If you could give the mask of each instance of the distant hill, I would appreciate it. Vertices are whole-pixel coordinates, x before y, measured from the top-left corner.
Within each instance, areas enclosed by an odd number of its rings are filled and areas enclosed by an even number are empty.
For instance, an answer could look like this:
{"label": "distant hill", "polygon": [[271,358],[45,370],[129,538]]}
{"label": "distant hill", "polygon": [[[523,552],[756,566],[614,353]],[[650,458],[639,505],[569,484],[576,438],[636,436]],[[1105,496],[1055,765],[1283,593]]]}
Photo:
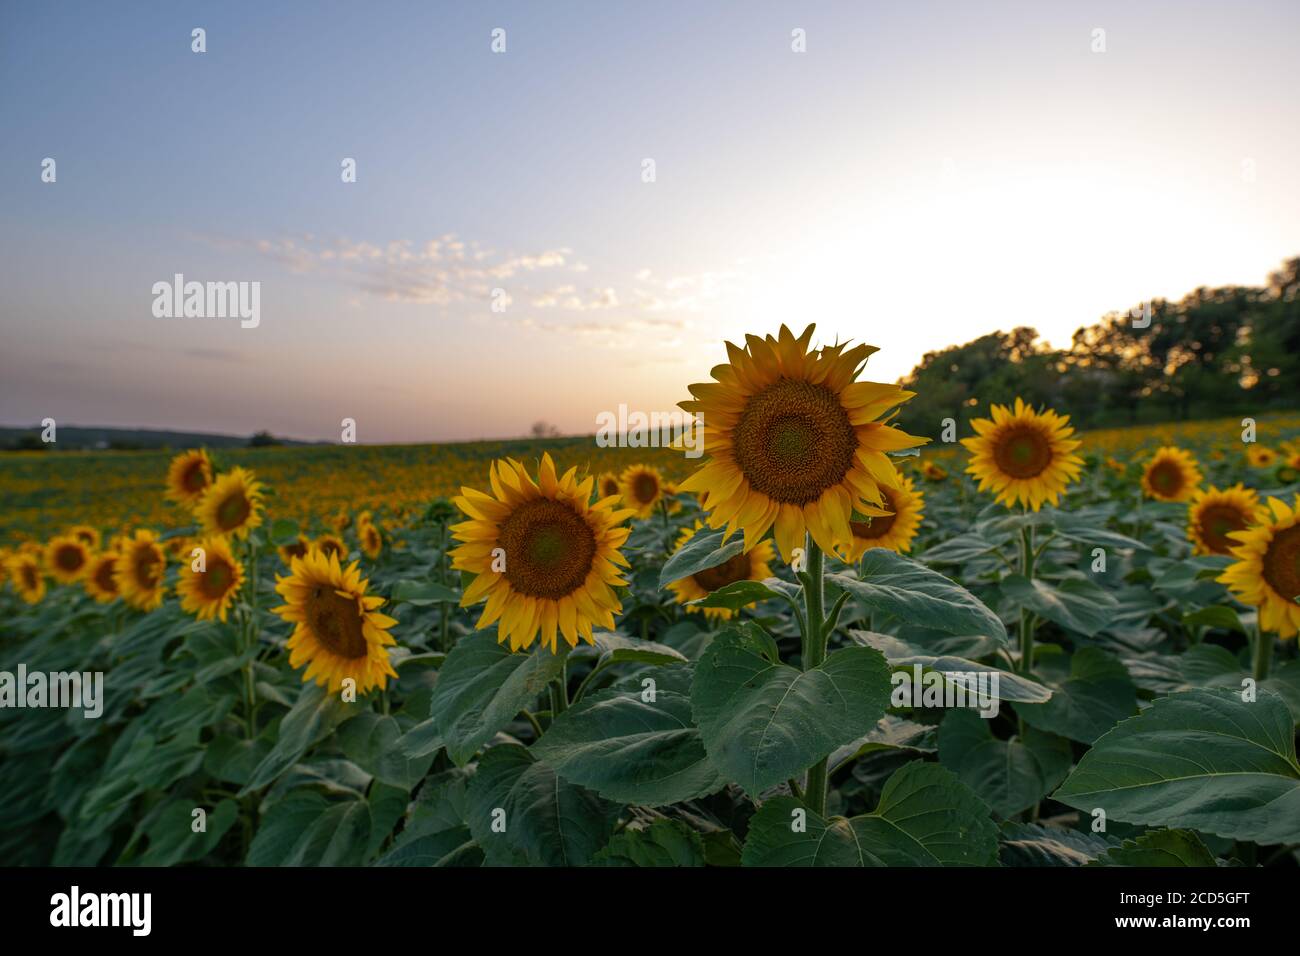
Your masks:
{"label": "distant hill", "polygon": [[[255,442],[254,437],[194,432],[68,425],[59,424],[57,428],[57,442],[43,446],[51,451],[88,450],[97,449],[139,450],[176,449],[198,447],[223,448],[247,447],[253,444],[307,445],[316,443],[267,436],[266,433],[259,433]],[[28,427],[0,426],[0,450],[12,450],[40,446],[41,426],[35,425]]]}

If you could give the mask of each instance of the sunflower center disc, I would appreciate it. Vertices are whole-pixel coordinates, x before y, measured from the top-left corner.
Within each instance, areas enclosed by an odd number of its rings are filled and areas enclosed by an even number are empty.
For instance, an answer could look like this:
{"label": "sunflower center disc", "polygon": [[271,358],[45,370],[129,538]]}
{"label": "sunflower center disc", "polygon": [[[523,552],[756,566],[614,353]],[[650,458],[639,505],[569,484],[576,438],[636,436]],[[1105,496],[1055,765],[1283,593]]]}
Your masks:
{"label": "sunflower center disc", "polygon": [[229,588],[233,577],[231,567],[222,559],[218,558],[215,562],[211,564],[202,578],[202,587],[205,595],[211,598],[221,598]]}
{"label": "sunflower center disc", "polygon": [[307,620],[318,640],[328,649],[339,656],[352,660],[367,657],[368,647],[363,632],[361,613],[354,599],[341,596],[329,587],[316,586],[307,601],[306,612]]}
{"label": "sunflower center disc", "polygon": [[1278,595],[1289,602],[1296,603],[1300,593],[1300,524],[1279,532],[1273,539],[1263,559],[1262,576]]}
{"label": "sunflower center disc", "polygon": [[103,591],[115,593],[117,589],[114,577],[114,562],[106,561],[100,565],[95,574],[95,581],[98,587]]}
{"label": "sunflower center disc", "polygon": [[1246,521],[1238,509],[1227,505],[1213,505],[1203,510],[1200,520],[1201,535],[1206,544],[1214,553],[1227,554],[1236,542],[1226,536],[1231,532],[1238,531],[1246,528]]}
{"label": "sunflower center disc", "polygon": [[39,579],[35,569],[30,565],[24,565],[22,569],[24,584],[27,589],[35,589],[39,583]]}
{"label": "sunflower center disc", "polygon": [[572,593],[583,585],[593,565],[596,552],[595,536],[584,518],[566,503],[548,498],[540,498],[521,504],[501,523],[497,544],[504,549],[506,565],[505,576],[515,591],[532,597],[558,599]]}
{"label": "sunflower center disc", "polygon": [[76,571],[82,564],[82,557],[80,549],[69,546],[58,549],[56,560],[61,569],[67,571]]}
{"label": "sunflower center disc", "polygon": [[161,562],[159,556],[152,547],[148,547],[144,550],[137,553],[135,568],[137,582],[145,589],[151,589],[157,585],[160,575],[159,566]]}
{"label": "sunflower center disc", "polygon": [[1007,431],[996,444],[994,455],[999,471],[1021,480],[1034,478],[1043,472],[1051,462],[1052,450],[1047,438],[1037,429],[1017,427]]}
{"label": "sunflower center disc", "polygon": [[196,492],[202,490],[206,484],[206,479],[201,464],[196,462],[189,469],[185,474],[183,480],[183,484],[186,489],[192,492]]}
{"label": "sunflower center disc", "polygon": [[1175,464],[1171,462],[1162,462],[1154,467],[1149,479],[1152,486],[1163,495],[1170,496],[1177,494],[1183,483],[1183,475],[1181,469]]}
{"label": "sunflower center disc", "polygon": [[659,491],[658,483],[653,475],[644,473],[636,475],[632,485],[634,494],[639,502],[643,504],[653,501],[656,497]]}
{"label": "sunflower center disc", "polygon": [[251,505],[245,496],[241,493],[236,493],[224,500],[219,507],[217,513],[217,519],[220,526],[224,529],[233,529],[242,526],[251,512]]}
{"label": "sunflower center disc", "polygon": [[737,465],[753,489],[779,502],[802,505],[819,499],[827,489],[840,483],[851,467],[858,444],[856,431],[835,393],[825,386],[799,380],[781,379],[750,398],[733,432],[733,454]]}
{"label": "sunflower center disc", "polygon": [[741,553],[714,567],[696,573],[691,577],[704,591],[712,592],[737,581],[749,579],[752,567],[750,553]]}
{"label": "sunflower center disc", "polygon": [[850,523],[851,530],[856,537],[864,539],[873,539],[882,537],[890,531],[898,516],[898,509],[888,489],[882,488],[881,492],[885,500],[883,507],[892,509],[894,513],[887,516],[872,516],[869,521],[854,521]]}

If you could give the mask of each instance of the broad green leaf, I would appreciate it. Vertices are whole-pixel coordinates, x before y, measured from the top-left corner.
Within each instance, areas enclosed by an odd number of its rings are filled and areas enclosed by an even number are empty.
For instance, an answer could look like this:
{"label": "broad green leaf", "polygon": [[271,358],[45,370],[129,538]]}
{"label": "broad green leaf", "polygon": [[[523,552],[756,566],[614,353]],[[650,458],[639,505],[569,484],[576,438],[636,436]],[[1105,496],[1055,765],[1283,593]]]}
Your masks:
{"label": "broad green leaf", "polygon": [[299,528],[296,522],[283,518],[279,518],[272,523],[269,534],[269,539],[271,544],[278,547],[296,543],[299,533]]}
{"label": "broad green leaf", "polygon": [[537,866],[579,866],[588,864],[596,852],[605,846],[612,834],[618,808],[587,789],[563,781],[548,764],[536,760],[527,749],[512,743],[491,747],[480,760],[468,792],[468,825],[476,841],[486,854],[489,863],[521,863]]}
{"label": "broad green leaf", "polygon": [[939,730],[939,755],[941,763],[952,771],[990,806],[998,817],[1008,818],[1037,804],[1064,780],[1073,762],[1070,744],[1063,738],[1028,728],[1023,738],[1008,740],[996,739],[988,723],[973,711],[953,709],[945,717]]}
{"label": "broad green leaf", "polygon": [[1248,632],[1233,608],[1222,605],[1213,605],[1183,615],[1183,625],[1188,628],[1205,627],[1232,631],[1245,636]]}
{"label": "broad green leaf", "polygon": [[391,592],[391,599],[394,604],[406,603],[418,607],[442,603],[458,603],[461,597],[460,593],[436,582],[403,580],[396,583]]}
{"label": "broad green leaf", "polygon": [[1093,865],[1140,867],[1217,867],[1217,862],[1213,854],[1200,837],[1194,831],[1177,829],[1165,829],[1148,832],[1133,840],[1126,840],[1119,846],[1098,857]]}
{"label": "broad green leaf", "polygon": [[657,665],[684,663],[688,658],[672,647],[659,643],[631,638],[614,632],[605,631],[594,633],[595,646],[600,652],[598,663],[602,665],[630,662]]}
{"label": "broad green leaf", "polygon": [[1073,578],[1054,583],[1039,579],[1030,580],[1017,573],[1003,578],[999,584],[1003,593],[1015,606],[1027,609],[1064,628],[1088,636],[1094,636],[1112,622],[1118,602],[1113,595],[1089,581]]}
{"label": "broad green leaf", "polygon": [[673,582],[724,563],[742,552],[744,544],[742,537],[737,536],[731,542],[723,544],[725,530],[701,531],[694,535],[663,564],[659,579],[660,590]]}
{"label": "broad green leaf", "polygon": [[435,718],[430,718],[414,726],[399,738],[394,746],[396,750],[408,759],[415,759],[434,754],[444,746]]}
{"label": "broad green leaf", "polygon": [[969,866],[994,865],[998,853],[997,832],[982,801],[951,772],[936,764],[913,760],[894,773],[886,784],[875,812],[851,818],[833,817],[828,820],[808,810],[793,797],[779,797],[768,800],[750,822],[742,859],[745,866]]}
{"label": "broad green leaf", "polygon": [[946,683],[964,689],[967,693],[986,692],[995,700],[1041,703],[1050,699],[1052,693],[1050,689],[1031,679],[1007,670],[960,657],[931,655],[920,651],[910,644],[893,636],[855,630],[849,633],[853,640],[881,651],[894,669],[910,669],[918,665],[925,671],[933,671],[942,675]]}
{"label": "broad green leaf", "polygon": [[[154,819],[147,830],[148,846],[138,861],[139,865],[164,867],[199,860],[211,853],[238,817],[238,806],[234,800],[222,800],[213,807],[195,807],[194,801],[178,799],[169,803]],[[197,819],[192,812],[196,809],[204,809],[203,830],[198,833],[194,829]]]}
{"label": "broad green leaf", "polygon": [[389,785],[409,791],[421,780],[433,761],[433,751],[417,756],[409,756],[400,744],[404,738],[397,720],[391,716],[367,712],[344,724],[338,734],[338,742],[345,755],[372,776]]}
{"label": "broad green leaf", "polygon": [[759,581],[745,580],[730,583],[709,594],[705,597],[689,602],[690,606],[705,608],[725,608],[734,612],[754,603],[774,599],[784,599],[783,595]]}
{"label": "broad green leaf", "polygon": [[829,759],[832,774],[845,764],[871,753],[883,750],[913,751],[919,755],[933,753],[937,750],[936,727],[910,721],[892,714],[886,714],[869,733],[851,743],[836,750]]}
{"label": "broad green leaf", "polygon": [[1006,866],[1041,867],[1069,867],[1086,865],[1111,848],[1114,844],[1102,835],[1086,831],[1072,830],[1057,826],[1008,822],[1003,824],[1000,860]]}
{"label": "broad green leaf", "polygon": [[647,867],[701,867],[705,865],[705,846],[700,834],[676,820],[659,820],[642,829],[627,829],[614,836],[607,846],[594,855],[591,865],[600,866]]}
{"label": "broad green leaf", "polygon": [[1005,646],[1007,639],[1006,630],[1000,619],[971,593],[954,582],[917,562],[885,549],[876,548],[866,552],[860,564],[858,577],[841,574],[829,575],[830,579],[868,607],[891,614],[904,621],[952,634],[988,636]]}
{"label": "broad green leaf", "polygon": [[339,694],[329,692],[324,688],[313,683],[304,685],[293,707],[280,722],[279,735],[272,749],[258,765],[241,791],[240,797],[269,784],[300,759],[309,748],[349,717],[359,713],[359,705],[344,703]]}
{"label": "broad green leaf", "polygon": [[694,799],[720,790],[727,780],[709,763],[699,731],[692,722],[690,698],[670,691],[658,690],[654,702],[646,702],[641,695],[611,689],[592,694],[559,715],[532,749],[534,756],[550,765],[560,777],[594,791],[612,801],[651,807]]}
{"label": "broad green leaf", "polygon": [[1128,719],[1097,740],[1053,798],[1087,813],[1101,807],[1111,819],[1142,825],[1191,828],[1229,838],[1269,843],[1300,843],[1300,765],[1296,761],[1294,721],[1283,699],[1263,689],[1254,703],[1243,702],[1238,692],[1224,689],[1193,690],[1157,700],[1141,715]]}
{"label": "broad green leaf", "polygon": [[495,640],[495,630],[465,636],[452,650],[442,668],[433,691],[430,715],[435,721],[451,759],[459,766],[465,765],[481,747],[535,700],[563,670],[563,657],[540,647],[530,652],[513,653]]}
{"label": "broad green leaf", "polygon": [[1040,663],[1039,673],[1052,687],[1052,698],[1044,703],[1015,703],[1016,712],[1029,724],[1042,730],[1090,744],[1120,721],[1136,713],[1136,689],[1123,664],[1106,652],[1094,647],[1082,647],[1070,658],[1068,676],[1060,668],[1063,662]]}
{"label": "broad green leaf", "polygon": [[888,706],[890,691],[888,664],[880,653],[868,647],[851,647],[833,651],[820,666],[805,672],[771,659],[769,647],[749,631],[731,626],[717,635],[697,666],[691,693],[692,710],[712,764],[755,797],[773,785],[800,774],[832,751],[871,731]]}

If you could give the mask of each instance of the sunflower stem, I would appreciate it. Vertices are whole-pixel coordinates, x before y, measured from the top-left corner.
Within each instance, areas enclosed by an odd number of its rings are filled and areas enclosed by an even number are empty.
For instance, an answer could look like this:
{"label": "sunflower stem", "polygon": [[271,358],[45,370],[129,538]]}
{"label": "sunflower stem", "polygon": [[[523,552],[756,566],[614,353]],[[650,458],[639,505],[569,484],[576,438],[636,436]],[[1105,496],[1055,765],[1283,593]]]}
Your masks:
{"label": "sunflower stem", "polygon": [[[820,666],[825,661],[829,633],[825,627],[826,619],[824,604],[824,554],[810,535],[806,540],[807,570],[803,580],[805,615],[802,654],[802,665],[805,672]],[[825,816],[828,782],[828,758],[823,758],[808,769],[804,802],[813,812]]]}
{"label": "sunflower stem", "polygon": [[1271,668],[1273,653],[1273,640],[1271,634],[1266,634],[1257,623],[1254,630],[1253,667],[1253,677],[1257,683],[1267,679]]}
{"label": "sunflower stem", "polygon": [[[1034,639],[1031,615],[1027,608],[1022,607],[1020,614],[1020,672],[1028,676],[1032,671]],[[1032,583],[1035,565],[1035,553],[1033,547],[1033,528],[1027,521],[1021,530],[1020,569],[1022,575]]]}

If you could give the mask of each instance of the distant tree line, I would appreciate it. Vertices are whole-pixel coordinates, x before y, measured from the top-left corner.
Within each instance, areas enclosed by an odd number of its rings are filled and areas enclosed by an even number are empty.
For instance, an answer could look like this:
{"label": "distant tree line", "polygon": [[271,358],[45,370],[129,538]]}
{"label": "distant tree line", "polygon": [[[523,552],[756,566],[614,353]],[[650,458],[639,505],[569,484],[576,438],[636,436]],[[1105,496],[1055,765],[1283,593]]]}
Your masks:
{"label": "distant tree line", "polygon": [[1094,325],[1077,330],[1068,348],[1050,349],[1033,328],[1021,327],[985,335],[966,344],[928,353],[902,383],[917,394],[899,415],[900,424],[915,434],[934,435],[942,418],[954,417],[962,427],[972,417],[987,415],[989,402],[1008,403],[1018,396],[1035,405],[1047,405],[1070,415],[1074,425],[1091,428],[1249,413],[1300,405],[1300,256],[1287,261],[1260,287],[1199,288],[1176,303],[1157,299],[1126,314],[1110,314]]}

